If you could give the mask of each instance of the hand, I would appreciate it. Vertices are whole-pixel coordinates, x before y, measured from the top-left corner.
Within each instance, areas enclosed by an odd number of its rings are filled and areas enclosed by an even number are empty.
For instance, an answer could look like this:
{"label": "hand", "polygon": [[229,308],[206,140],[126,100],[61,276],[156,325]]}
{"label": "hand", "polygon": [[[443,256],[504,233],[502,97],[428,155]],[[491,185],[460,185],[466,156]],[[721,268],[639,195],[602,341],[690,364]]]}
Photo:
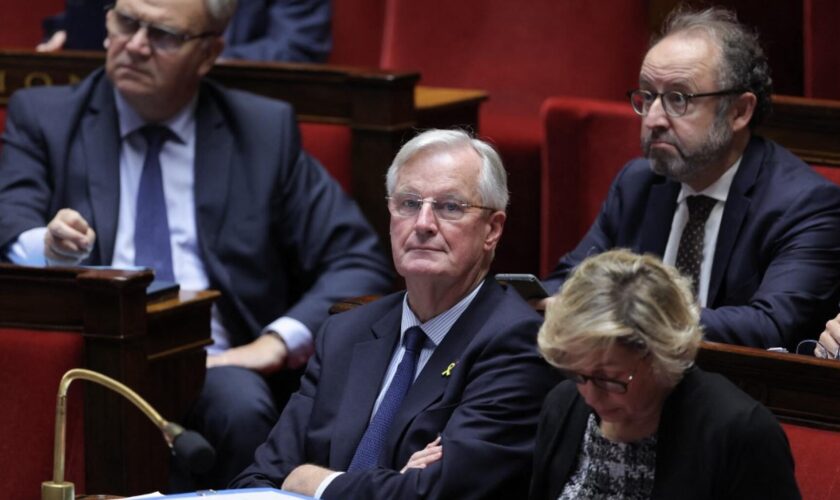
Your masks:
{"label": "hand", "polygon": [[551,297],[530,299],[529,298],[528,302],[536,311],[540,312],[544,312],[549,305],[554,299],[555,296],[549,296]]}
{"label": "hand", "polygon": [[282,485],[282,490],[309,496],[313,496],[321,482],[335,471],[314,465],[310,464],[305,464],[297,467],[288,475]]}
{"label": "hand", "polygon": [[207,368],[218,366],[231,365],[245,367],[266,374],[274,373],[284,367],[288,353],[287,347],[279,336],[272,334],[265,334],[248,344],[229,349],[219,354],[207,356]]}
{"label": "hand", "polygon": [[409,469],[415,468],[422,469],[429,465],[438,461],[442,458],[443,450],[441,443],[441,438],[439,435],[435,440],[427,444],[425,448],[412,454],[404,468],[399,472],[404,473]]}
{"label": "hand", "polygon": [[41,52],[53,52],[58,51],[62,49],[66,41],[66,31],[60,30],[54,33],[48,41],[41,43],[36,46],[36,51]]}
{"label": "hand", "polygon": [[48,225],[45,235],[45,255],[48,260],[57,264],[76,265],[90,254],[96,239],[96,234],[81,215],[74,210],[66,208],[60,210]]}
{"label": "hand", "polygon": [[[840,349],[840,314],[826,323],[826,328],[819,337],[819,343],[822,345],[818,345],[814,351],[814,355],[819,358],[838,359],[837,357],[838,349]],[[825,352],[827,348],[829,352]]]}

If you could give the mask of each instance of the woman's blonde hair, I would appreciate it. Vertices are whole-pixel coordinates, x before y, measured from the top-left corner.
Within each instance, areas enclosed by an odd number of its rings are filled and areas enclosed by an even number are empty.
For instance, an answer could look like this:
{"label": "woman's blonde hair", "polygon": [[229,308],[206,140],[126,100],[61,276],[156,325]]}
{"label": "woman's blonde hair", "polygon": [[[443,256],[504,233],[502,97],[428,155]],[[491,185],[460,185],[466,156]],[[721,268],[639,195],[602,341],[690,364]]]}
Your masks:
{"label": "woman's blonde hair", "polygon": [[654,372],[664,384],[675,385],[694,361],[702,334],[699,324],[699,310],[687,279],[652,255],[638,255],[626,250],[613,250],[586,259],[573,273],[561,290],[548,304],[543,325],[537,337],[540,351],[550,364],[563,369],[574,369],[580,367],[580,361],[593,351],[606,349],[615,344],[637,349],[652,356]]}

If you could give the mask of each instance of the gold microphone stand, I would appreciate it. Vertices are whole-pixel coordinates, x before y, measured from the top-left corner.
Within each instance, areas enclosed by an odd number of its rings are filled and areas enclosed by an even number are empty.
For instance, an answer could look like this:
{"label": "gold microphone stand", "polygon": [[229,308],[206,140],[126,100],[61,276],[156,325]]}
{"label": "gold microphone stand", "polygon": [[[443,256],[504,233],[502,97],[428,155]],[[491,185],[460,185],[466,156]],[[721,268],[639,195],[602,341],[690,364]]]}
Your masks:
{"label": "gold microphone stand", "polygon": [[167,421],[147,402],[133,390],[121,383],[100,373],[85,369],[70,369],[62,378],[59,385],[56,410],[54,453],[54,463],[53,480],[42,482],[41,489],[41,500],[74,500],[75,492],[73,483],[64,481],[65,459],[65,448],[67,392],[72,381],[76,379],[88,380],[104,386],[125,397],[144,413],[161,430],[168,445],[172,448],[174,438],[184,431],[180,425]]}

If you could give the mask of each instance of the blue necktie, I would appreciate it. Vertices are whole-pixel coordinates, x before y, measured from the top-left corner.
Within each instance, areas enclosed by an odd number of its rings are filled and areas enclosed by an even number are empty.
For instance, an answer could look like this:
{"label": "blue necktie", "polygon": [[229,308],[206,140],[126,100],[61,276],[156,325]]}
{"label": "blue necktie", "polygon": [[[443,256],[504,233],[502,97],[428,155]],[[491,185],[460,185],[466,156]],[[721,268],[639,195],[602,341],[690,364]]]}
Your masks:
{"label": "blue necktie", "polygon": [[148,143],[137,198],[134,240],[136,265],[152,268],[155,272],[155,280],[174,281],[170,242],[170,235],[160,162],[160,152],[164,143],[171,135],[170,129],[162,126],[148,125],[139,130]]}
{"label": "blue necktie", "polygon": [[414,379],[415,370],[420,352],[425,341],[426,335],[420,327],[415,326],[406,330],[403,341],[405,348],[405,353],[375,414],[358,445],[355,453],[349,466],[348,471],[366,470],[375,467],[382,452],[388,431],[400,406]]}

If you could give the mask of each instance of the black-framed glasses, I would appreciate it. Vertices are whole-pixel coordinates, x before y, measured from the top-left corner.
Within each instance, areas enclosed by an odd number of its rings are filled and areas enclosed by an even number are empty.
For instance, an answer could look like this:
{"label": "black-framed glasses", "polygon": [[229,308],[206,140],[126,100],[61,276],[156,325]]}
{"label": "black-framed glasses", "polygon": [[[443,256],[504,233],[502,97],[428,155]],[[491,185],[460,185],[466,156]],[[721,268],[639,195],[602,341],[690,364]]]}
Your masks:
{"label": "black-framed glasses", "polygon": [[662,97],[661,102],[665,111],[669,116],[678,117],[685,114],[691,100],[696,98],[722,96],[739,94],[746,91],[742,89],[733,88],[719,91],[703,93],[686,93],[678,91],[655,92],[642,89],[637,89],[626,92],[633,109],[639,116],[647,116],[651,107],[658,97]]}
{"label": "black-framed glasses", "polygon": [[580,373],[568,370],[562,370],[568,379],[579,385],[583,385],[587,382],[591,382],[596,387],[602,390],[613,393],[622,394],[626,393],[630,384],[633,380],[643,361],[648,357],[649,353],[639,359],[636,366],[630,374],[628,374],[625,380],[593,376],[584,375]]}
{"label": "black-framed glasses", "polygon": [[451,221],[456,221],[461,219],[469,209],[496,210],[490,207],[472,204],[455,198],[446,198],[439,200],[432,198],[424,198],[418,194],[408,193],[398,193],[394,195],[386,197],[389,203],[389,208],[392,214],[401,217],[416,217],[422,209],[423,204],[429,203],[435,215],[440,219]]}
{"label": "black-framed glasses", "polygon": [[168,52],[175,51],[191,40],[215,36],[219,36],[219,32],[208,31],[197,34],[182,33],[177,30],[161,25],[147,22],[136,18],[115,8],[114,4],[106,7],[106,25],[108,32],[112,35],[128,39],[132,37],[142,28],[146,28],[146,36],[149,44],[154,50]]}

